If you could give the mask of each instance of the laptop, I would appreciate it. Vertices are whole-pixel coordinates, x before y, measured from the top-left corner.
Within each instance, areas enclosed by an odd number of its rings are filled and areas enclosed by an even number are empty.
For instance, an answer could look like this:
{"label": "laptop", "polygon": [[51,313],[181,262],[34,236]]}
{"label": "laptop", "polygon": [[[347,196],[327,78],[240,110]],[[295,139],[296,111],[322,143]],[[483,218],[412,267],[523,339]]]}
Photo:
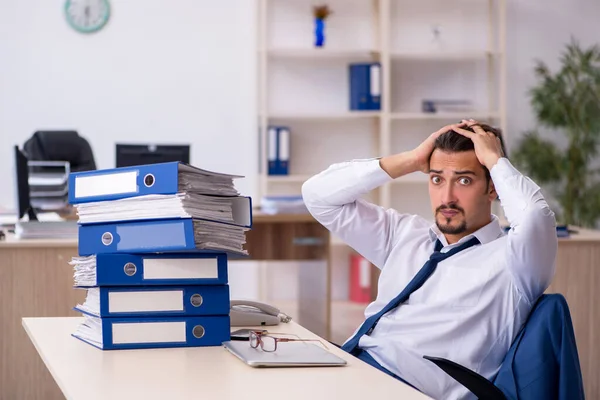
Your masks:
{"label": "laptop", "polygon": [[328,351],[319,345],[308,343],[291,342],[278,344],[278,349],[274,352],[266,352],[260,349],[260,347],[255,349],[250,346],[248,341],[229,341],[223,342],[223,346],[230,352],[251,367],[304,367],[343,366],[347,364],[346,360],[339,357]]}

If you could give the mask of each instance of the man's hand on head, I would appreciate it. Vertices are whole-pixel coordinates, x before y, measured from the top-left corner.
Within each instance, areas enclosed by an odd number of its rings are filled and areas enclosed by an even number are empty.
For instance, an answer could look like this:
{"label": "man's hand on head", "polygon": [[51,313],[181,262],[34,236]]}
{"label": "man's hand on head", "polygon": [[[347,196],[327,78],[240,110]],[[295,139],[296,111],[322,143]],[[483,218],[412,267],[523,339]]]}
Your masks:
{"label": "man's hand on head", "polygon": [[467,126],[467,120],[457,124],[446,125],[432,134],[417,147],[410,152],[413,158],[417,170],[425,173],[429,173],[429,160],[434,148],[436,139],[440,136],[448,132],[457,128]]}
{"label": "man's hand on head", "polygon": [[418,171],[429,174],[429,162],[432,152],[434,151],[436,139],[442,135],[453,130],[457,132],[460,129],[465,132],[462,128],[469,126],[469,121],[464,120],[457,124],[453,124],[447,125],[432,133],[418,146],[412,150],[381,158],[379,162],[381,167],[388,175],[394,179],[404,175]]}
{"label": "man's hand on head", "polygon": [[476,121],[472,120],[462,120],[468,127],[472,128],[474,132],[464,129],[457,125],[451,128],[456,132],[471,139],[473,142],[476,155],[480,163],[484,165],[490,171],[500,158],[504,156],[500,139],[495,135],[493,133],[484,131]]}

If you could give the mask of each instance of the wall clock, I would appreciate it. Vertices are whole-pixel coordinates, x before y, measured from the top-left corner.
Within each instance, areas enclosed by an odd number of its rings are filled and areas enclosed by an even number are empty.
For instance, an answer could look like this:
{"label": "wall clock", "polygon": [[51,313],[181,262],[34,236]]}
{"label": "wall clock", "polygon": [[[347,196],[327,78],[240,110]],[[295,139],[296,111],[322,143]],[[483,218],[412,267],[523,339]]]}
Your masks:
{"label": "wall clock", "polygon": [[103,28],[109,20],[110,12],[109,0],[66,0],[65,5],[65,15],[68,22],[71,27],[81,33],[90,33],[95,32]]}

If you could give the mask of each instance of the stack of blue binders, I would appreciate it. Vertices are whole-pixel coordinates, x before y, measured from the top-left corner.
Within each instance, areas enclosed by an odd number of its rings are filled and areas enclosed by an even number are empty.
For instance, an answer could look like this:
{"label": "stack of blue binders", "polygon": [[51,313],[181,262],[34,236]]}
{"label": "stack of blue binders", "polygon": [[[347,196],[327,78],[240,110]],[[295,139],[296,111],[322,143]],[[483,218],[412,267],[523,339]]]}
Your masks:
{"label": "stack of blue binders", "polygon": [[172,347],[217,346],[230,339],[230,294],[228,282],[228,261],[232,255],[245,257],[247,253],[243,248],[245,233],[251,227],[252,207],[250,197],[241,197],[233,187],[233,179],[242,177],[210,172],[181,163],[175,162],[73,173],[69,177],[69,202],[77,208],[79,219],[79,255],[71,260],[74,270],[74,288],[87,291],[85,302],[73,308],[83,314],[84,322],[71,335],[102,350]]}

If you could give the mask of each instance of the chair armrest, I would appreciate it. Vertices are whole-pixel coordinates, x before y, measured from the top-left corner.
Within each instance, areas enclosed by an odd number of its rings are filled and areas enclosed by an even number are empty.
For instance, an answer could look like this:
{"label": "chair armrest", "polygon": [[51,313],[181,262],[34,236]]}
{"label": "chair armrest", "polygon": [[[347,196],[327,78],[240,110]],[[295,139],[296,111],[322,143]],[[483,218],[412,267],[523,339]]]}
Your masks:
{"label": "chair armrest", "polygon": [[446,359],[442,358],[427,356],[422,356],[435,364],[450,376],[465,387],[481,400],[508,400],[500,389],[484,377],[461,365]]}

